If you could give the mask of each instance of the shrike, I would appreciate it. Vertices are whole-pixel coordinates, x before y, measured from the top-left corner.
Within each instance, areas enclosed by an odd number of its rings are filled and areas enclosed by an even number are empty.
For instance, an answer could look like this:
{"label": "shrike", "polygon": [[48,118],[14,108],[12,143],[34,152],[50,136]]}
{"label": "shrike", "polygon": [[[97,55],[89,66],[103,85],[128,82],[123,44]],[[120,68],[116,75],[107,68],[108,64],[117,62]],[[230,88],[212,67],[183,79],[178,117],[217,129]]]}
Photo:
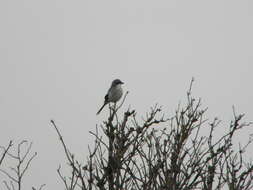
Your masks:
{"label": "shrike", "polygon": [[117,79],[115,79],[114,81],[113,79],[111,86],[108,91],[104,98],[104,103],[102,107],[101,107],[97,113],[97,115],[101,112],[105,105],[106,105],[111,102],[115,103],[122,97],[123,93],[123,91],[121,85],[124,84],[121,80]]}

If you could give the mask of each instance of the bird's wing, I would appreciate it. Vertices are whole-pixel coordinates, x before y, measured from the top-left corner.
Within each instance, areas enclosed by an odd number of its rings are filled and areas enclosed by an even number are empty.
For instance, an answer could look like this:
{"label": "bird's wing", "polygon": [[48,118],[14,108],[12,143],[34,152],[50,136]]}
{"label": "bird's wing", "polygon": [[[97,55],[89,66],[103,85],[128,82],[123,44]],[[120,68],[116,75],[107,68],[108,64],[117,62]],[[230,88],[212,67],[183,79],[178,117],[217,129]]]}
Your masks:
{"label": "bird's wing", "polygon": [[108,101],[108,93],[107,93],[104,98],[104,102],[107,103]]}

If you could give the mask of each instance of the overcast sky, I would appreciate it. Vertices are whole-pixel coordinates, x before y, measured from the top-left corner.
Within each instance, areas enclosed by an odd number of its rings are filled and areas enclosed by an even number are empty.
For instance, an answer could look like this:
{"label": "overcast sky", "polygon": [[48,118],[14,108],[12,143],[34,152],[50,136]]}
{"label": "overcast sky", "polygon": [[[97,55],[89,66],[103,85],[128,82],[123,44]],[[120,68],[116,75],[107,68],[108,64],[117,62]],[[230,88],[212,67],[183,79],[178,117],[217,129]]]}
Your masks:
{"label": "overcast sky", "polygon": [[[253,2],[249,0],[214,0],[210,1],[196,0],[167,0],[163,1],[133,0],[96,1],[92,0],[45,0],[41,1],[29,0],[1,0],[0,6],[0,145],[7,145],[9,140],[13,139],[16,144],[22,139],[26,139],[34,143],[33,148],[38,154],[25,178],[25,189],[47,183],[46,189],[59,189],[63,187],[56,173],[57,165],[66,163],[63,151],[56,134],[49,121],[54,119],[61,131],[67,144],[79,158],[85,158],[87,151],[87,145],[92,143],[92,137],[87,133],[104,120],[108,111],[104,111],[98,116],[94,115],[103,102],[103,98],[113,79],[118,78],[125,82],[124,89],[131,91],[125,104],[125,109],[130,105],[137,110],[139,117],[156,103],[163,105],[164,110],[168,116],[172,116],[179,101],[184,100],[191,78],[195,77],[195,83],[193,88],[194,96],[202,98],[204,106],[209,106],[207,116],[211,119],[217,116],[223,121],[224,126],[232,117],[232,104],[236,107],[237,111],[247,114],[245,119],[253,121],[252,101],[253,95],[252,85],[253,59]],[[243,133],[240,140],[247,139],[247,133]],[[0,190],[3,177],[0,173]]]}

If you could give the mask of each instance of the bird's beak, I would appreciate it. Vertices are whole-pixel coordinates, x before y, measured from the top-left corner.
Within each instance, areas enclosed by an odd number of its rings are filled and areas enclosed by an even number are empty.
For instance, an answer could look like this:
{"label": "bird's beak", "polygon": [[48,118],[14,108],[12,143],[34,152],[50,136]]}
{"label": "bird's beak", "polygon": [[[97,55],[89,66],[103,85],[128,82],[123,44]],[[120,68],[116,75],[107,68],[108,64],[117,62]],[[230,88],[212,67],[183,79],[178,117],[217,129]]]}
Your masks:
{"label": "bird's beak", "polygon": [[121,84],[124,84],[122,81]]}

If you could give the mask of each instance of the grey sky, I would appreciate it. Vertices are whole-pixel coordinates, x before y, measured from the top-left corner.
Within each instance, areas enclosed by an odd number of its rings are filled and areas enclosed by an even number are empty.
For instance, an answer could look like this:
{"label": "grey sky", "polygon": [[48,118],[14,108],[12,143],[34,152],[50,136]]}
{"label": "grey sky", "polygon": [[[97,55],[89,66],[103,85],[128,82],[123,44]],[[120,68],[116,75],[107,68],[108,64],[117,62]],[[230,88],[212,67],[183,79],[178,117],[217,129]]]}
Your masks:
{"label": "grey sky", "polygon": [[47,184],[46,189],[54,189],[62,187],[56,172],[59,163],[65,164],[64,154],[55,132],[49,123],[49,119],[54,119],[61,130],[67,143],[80,159],[86,155],[88,143],[92,143],[92,137],[88,134],[88,130],[94,130],[96,124],[100,123],[106,115],[106,111],[96,116],[97,109],[103,102],[103,98],[112,80],[119,77],[125,83],[124,89],[130,91],[124,108],[130,104],[141,114],[148,110],[150,106],[159,103],[163,106],[168,115],[172,115],[179,101],[184,99],[191,77],[195,76],[194,93],[197,97],[202,97],[204,105],[209,107],[208,115],[212,118],[217,116],[225,122],[232,118],[232,105],[236,106],[238,112],[246,113],[248,119],[253,119],[252,102],[253,92],[252,88],[253,54],[253,2],[244,0],[238,1],[231,0],[193,1],[186,0],[182,1],[116,0],[112,1],[76,0],[72,1],[62,0],[45,0],[41,1],[27,0],[0,1],[0,124],[1,128],[0,139],[0,145],[6,145],[11,138],[17,142],[22,139],[27,139],[34,142],[33,148],[38,152],[38,156],[34,161],[29,173],[25,179],[25,187],[37,186],[43,183]]}

